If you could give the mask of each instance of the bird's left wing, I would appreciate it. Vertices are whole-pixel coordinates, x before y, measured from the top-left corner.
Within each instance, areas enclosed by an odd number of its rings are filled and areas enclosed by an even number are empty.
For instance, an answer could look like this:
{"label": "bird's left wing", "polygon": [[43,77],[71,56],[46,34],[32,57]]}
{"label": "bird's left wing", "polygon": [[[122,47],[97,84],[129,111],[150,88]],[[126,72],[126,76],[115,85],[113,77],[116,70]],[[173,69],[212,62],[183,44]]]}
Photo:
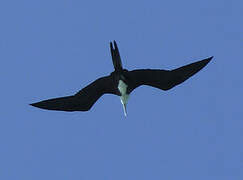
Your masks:
{"label": "bird's left wing", "polygon": [[74,95],[51,99],[46,100],[31,104],[30,105],[40,108],[49,110],[68,111],[88,111],[93,105],[103,94],[107,93],[112,94],[116,94],[114,82],[112,76],[107,76],[98,79],[93,82],[84,88]]}
{"label": "bird's left wing", "polygon": [[147,85],[158,88],[164,90],[168,90],[179,84],[183,82],[195,74],[208,64],[213,57],[211,57],[206,59],[189,64],[173,70],[165,70],[147,69],[143,69],[130,71],[126,72],[129,79],[132,83],[131,84],[133,85],[130,90],[130,92],[134,90],[137,87],[143,85]]}

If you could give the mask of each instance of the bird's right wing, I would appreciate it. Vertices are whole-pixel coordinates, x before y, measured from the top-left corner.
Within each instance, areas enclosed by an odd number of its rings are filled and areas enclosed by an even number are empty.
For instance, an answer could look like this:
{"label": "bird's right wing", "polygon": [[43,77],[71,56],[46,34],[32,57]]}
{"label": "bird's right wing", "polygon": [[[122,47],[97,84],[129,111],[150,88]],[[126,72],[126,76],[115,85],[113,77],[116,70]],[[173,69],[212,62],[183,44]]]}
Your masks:
{"label": "bird's right wing", "polygon": [[133,82],[134,86],[132,87],[130,91],[132,91],[137,87],[143,85],[147,85],[155,87],[164,90],[168,90],[179,84],[183,82],[192,76],[206,66],[213,57],[211,57],[206,59],[189,64],[173,70],[165,70],[145,69],[135,70],[127,72],[128,74],[129,79]]}
{"label": "bird's right wing", "polygon": [[115,87],[114,82],[112,76],[108,76],[97,79],[93,82],[84,88],[74,95],[72,96],[68,96],[46,100],[31,104],[30,105],[40,108],[49,110],[68,111],[88,111],[93,105],[102,95],[106,93],[115,94]]}

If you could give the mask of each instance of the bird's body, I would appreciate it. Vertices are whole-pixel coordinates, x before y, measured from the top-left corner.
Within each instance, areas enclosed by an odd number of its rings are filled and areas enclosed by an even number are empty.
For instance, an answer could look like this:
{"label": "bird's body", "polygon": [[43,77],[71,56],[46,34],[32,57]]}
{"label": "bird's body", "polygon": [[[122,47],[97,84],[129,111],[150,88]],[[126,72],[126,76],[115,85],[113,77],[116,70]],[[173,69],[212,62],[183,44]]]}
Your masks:
{"label": "bird's body", "polygon": [[114,40],[114,49],[112,43],[110,43],[111,54],[114,67],[115,70],[108,76],[102,77],[96,80],[84,88],[74,95],[46,100],[39,102],[31,104],[31,105],[39,108],[51,110],[68,111],[88,111],[99,98],[104,94],[112,94],[120,96],[121,102],[123,106],[125,115],[127,114],[126,107],[127,102],[130,94],[134,89],[142,85],[146,85],[154,87],[163,90],[168,90],[179,84],[183,82],[205,67],[208,63],[213,57],[208,58],[173,70],[147,69],[141,69],[129,71],[125,69],[123,69],[119,52],[116,42]]}

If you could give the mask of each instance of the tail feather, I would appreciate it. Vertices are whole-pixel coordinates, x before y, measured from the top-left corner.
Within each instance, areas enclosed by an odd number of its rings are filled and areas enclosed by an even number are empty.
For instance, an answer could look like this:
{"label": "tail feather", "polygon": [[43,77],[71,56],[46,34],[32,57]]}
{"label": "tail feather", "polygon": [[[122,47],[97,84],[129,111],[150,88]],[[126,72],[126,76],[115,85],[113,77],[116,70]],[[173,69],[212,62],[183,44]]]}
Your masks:
{"label": "tail feather", "polygon": [[112,57],[113,65],[115,69],[115,71],[120,71],[124,68],[122,68],[122,64],[119,51],[116,41],[114,41],[114,49],[113,46],[112,42],[110,42],[110,48]]}

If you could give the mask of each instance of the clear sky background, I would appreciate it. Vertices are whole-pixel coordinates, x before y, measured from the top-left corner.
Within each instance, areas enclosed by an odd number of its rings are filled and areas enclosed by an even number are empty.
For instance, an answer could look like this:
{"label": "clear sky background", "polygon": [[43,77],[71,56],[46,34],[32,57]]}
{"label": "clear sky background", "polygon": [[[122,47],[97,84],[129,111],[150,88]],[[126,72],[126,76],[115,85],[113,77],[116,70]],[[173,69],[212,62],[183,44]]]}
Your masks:
{"label": "clear sky background", "polygon": [[[0,112],[0,180],[98,180],[176,180],[180,179],[195,180],[243,180],[243,105],[242,101],[243,87],[242,73],[243,65],[243,33],[242,12],[243,2],[238,0],[166,0],[162,1],[126,0],[118,1],[104,0],[100,1],[64,0],[1,0],[0,5]],[[124,117],[122,106],[117,96],[105,95],[97,102],[89,112],[77,112],[71,113],[40,110],[27,104],[46,99],[73,94],[97,78],[109,74],[113,69],[108,43],[112,40],[117,40],[124,66],[129,70],[137,68],[151,68],[172,69],[213,55],[214,59],[200,72],[184,83],[167,92],[149,87],[140,87],[132,93],[128,103],[128,117]]]}

